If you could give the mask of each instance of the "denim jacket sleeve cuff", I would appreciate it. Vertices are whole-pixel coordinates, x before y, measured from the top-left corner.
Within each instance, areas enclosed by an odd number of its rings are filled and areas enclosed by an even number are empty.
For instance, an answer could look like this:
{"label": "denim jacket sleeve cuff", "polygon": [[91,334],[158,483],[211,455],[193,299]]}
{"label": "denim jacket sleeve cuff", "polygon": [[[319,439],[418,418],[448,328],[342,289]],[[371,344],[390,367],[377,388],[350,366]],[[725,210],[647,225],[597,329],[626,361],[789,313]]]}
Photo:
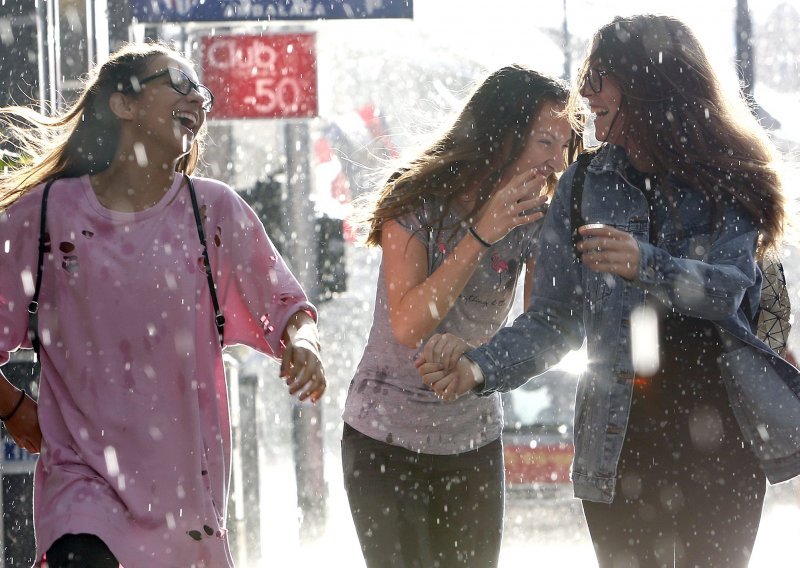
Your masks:
{"label": "denim jacket sleeve cuff", "polygon": [[493,370],[495,367],[491,360],[490,356],[481,347],[464,353],[467,358],[480,368],[483,377],[483,381],[475,386],[472,392],[479,396],[488,396],[497,391],[499,386],[497,376]]}
{"label": "denim jacket sleeve cuff", "polygon": [[640,252],[640,262],[638,274],[638,280],[641,285],[645,286],[654,286],[658,284],[663,280],[663,276],[662,272],[659,268],[659,254],[664,252],[648,243],[637,241]]}

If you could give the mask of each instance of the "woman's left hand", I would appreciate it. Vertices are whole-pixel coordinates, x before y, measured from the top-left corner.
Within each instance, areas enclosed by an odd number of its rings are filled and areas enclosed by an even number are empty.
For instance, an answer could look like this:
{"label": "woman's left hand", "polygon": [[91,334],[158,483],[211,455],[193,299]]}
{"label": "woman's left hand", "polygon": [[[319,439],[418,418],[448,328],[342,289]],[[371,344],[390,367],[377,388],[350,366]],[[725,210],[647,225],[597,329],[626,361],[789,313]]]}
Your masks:
{"label": "woman's left hand", "polygon": [[310,397],[311,401],[315,403],[321,398],[325,391],[327,385],[324,368],[321,359],[318,346],[309,339],[302,337],[295,337],[293,342],[287,343],[283,354],[280,375],[285,381],[289,388],[289,394],[297,394],[300,400],[304,400]]}
{"label": "woman's left hand", "polygon": [[323,396],[327,385],[324,368],[321,359],[317,326],[313,318],[305,310],[299,310],[289,319],[283,337],[285,348],[282,359],[280,375],[288,385],[290,394],[297,394],[300,400],[305,400],[310,397],[311,401],[315,403]]}
{"label": "woman's left hand", "polygon": [[579,235],[582,237],[577,246],[581,262],[590,270],[618,275],[628,280],[635,280],[638,276],[641,254],[637,240],[631,234],[607,225],[593,224],[595,225],[584,225],[578,229]]}

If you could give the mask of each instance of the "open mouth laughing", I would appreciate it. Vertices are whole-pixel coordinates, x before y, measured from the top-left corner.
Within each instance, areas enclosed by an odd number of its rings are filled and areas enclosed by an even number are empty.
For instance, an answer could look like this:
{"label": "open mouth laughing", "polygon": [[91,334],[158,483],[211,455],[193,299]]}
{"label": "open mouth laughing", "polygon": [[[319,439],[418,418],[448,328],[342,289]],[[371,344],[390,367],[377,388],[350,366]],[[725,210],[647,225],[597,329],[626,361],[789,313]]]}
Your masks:
{"label": "open mouth laughing", "polygon": [[193,134],[195,134],[197,127],[199,124],[199,118],[196,113],[188,111],[172,111],[173,118],[179,125]]}

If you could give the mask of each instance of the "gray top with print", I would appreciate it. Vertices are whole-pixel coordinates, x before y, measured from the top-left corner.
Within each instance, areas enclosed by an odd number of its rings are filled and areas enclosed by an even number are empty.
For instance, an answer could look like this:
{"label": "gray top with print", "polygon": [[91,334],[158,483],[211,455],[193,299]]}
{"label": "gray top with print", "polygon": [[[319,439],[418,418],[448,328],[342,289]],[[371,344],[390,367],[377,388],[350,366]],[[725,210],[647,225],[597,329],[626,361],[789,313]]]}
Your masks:
{"label": "gray top with print", "polygon": [[[453,402],[443,402],[423,383],[414,366],[417,350],[403,346],[395,340],[389,321],[384,270],[380,268],[373,321],[367,345],[350,386],[343,416],[345,422],[365,435],[384,442],[422,453],[447,455],[459,453],[480,447],[499,438],[502,427],[502,411],[499,396],[478,397],[470,393]],[[469,341],[488,339],[504,325],[513,301],[514,292],[523,264],[533,257],[541,221],[512,230],[483,255],[477,268],[454,305],[437,328],[436,333],[450,332]],[[430,202],[421,210],[398,219],[399,224],[413,233],[427,247],[430,275],[467,232],[452,211],[443,221],[439,230],[432,228],[439,211],[439,204]],[[450,226],[458,226],[454,234]]]}

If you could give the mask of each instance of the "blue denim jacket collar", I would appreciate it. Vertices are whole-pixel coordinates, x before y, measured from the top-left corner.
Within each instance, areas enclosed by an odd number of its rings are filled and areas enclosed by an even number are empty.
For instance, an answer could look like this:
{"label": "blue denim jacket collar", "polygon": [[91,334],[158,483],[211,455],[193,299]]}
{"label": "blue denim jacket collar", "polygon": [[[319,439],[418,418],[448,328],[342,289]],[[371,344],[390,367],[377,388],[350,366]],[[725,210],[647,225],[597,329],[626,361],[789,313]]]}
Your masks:
{"label": "blue denim jacket collar", "polygon": [[624,148],[616,145],[606,143],[598,149],[594,157],[588,166],[587,171],[593,173],[607,173],[611,172],[622,173],[627,168],[630,163]]}

